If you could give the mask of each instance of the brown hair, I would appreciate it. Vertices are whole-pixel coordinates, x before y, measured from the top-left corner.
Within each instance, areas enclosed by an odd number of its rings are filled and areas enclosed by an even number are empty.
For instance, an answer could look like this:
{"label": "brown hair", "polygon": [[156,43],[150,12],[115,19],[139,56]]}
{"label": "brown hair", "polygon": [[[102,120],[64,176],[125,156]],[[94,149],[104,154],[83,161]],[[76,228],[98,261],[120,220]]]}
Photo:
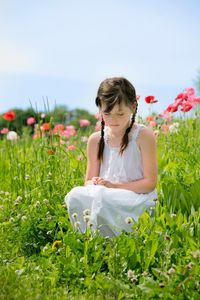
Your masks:
{"label": "brown hair", "polygon": [[[121,156],[129,143],[128,135],[135,121],[135,116],[137,111],[137,107],[136,93],[135,89],[131,83],[126,79],[122,77],[115,77],[109,78],[104,80],[100,85],[97,94],[96,100],[96,104],[100,109],[103,102],[106,107],[105,112],[110,112],[116,104],[120,104],[123,103],[131,108],[134,102],[136,105],[135,113],[132,115],[131,122],[130,126],[126,130],[122,140],[120,151]],[[103,119],[101,121],[101,137],[99,141],[98,159],[103,160],[104,140],[104,129],[105,123]]]}

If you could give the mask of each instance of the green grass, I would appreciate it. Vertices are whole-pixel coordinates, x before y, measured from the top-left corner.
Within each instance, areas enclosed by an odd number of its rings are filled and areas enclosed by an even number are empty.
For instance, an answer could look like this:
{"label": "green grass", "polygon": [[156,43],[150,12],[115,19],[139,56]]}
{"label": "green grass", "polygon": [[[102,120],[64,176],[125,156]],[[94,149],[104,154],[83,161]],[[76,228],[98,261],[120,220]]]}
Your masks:
{"label": "green grass", "polygon": [[[19,141],[13,142],[4,140],[0,141],[0,219],[1,223],[0,234],[1,249],[0,254],[1,269],[0,274],[0,299],[158,299],[198,299],[200,290],[199,277],[199,260],[200,256],[199,243],[200,239],[199,212],[199,181],[200,175],[199,156],[200,142],[199,138],[200,126],[198,120],[181,120],[178,133],[160,134],[158,138],[158,151],[159,173],[158,189],[159,199],[152,218],[146,212],[141,215],[139,222],[132,225],[133,229],[132,233],[123,232],[120,236],[111,239],[98,236],[98,232],[92,236],[89,230],[83,235],[72,230],[66,209],[63,205],[64,196],[72,187],[83,184],[86,165],[85,153],[86,149],[86,143],[80,141],[80,136],[89,134],[94,128],[89,128],[87,132],[80,132],[70,142],[77,141],[76,151],[66,151],[66,145],[60,144],[58,137],[33,140],[26,134]],[[52,250],[52,243],[58,239],[62,242]],[[48,148],[55,151],[53,155],[48,155]],[[84,160],[76,159],[81,154]]]}

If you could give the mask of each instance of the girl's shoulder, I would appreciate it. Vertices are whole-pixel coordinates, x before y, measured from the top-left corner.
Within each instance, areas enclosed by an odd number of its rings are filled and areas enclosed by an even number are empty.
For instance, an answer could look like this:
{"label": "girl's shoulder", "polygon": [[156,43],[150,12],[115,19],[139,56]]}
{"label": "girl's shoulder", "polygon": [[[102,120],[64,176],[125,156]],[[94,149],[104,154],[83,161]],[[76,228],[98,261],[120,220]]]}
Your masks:
{"label": "girl's shoulder", "polygon": [[95,131],[97,132],[93,132],[90,136],[89,135],[88,142],[92,142],[93,143],[98,142],[101,136],[101,131]]}
{"label": "girl's shoulder", "polygon": [[154,132],[153,129],[142,124],[137,124],[139,128],[138,131],[137,136],[137,140],[139,144],[148,144],[150,142],[154,142],[156,141],[156,137]]}

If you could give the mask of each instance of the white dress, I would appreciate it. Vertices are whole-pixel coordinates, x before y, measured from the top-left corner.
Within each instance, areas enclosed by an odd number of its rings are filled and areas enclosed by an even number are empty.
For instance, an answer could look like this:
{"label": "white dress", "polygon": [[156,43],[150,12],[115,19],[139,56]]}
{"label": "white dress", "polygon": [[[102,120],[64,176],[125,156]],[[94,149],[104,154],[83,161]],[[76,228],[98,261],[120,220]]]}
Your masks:
{"label": "white dress", "polygon": [[[89,209],[91,213],[90,220],[93,230],[99,229],[99,235],[113,237],[120,234],[121,230],[132,231],[131,224],[127,224],[125,220],[130,217],[137,221],[141,213],[145,210],[151,211],[151,209],[155,204],[155,200],[157,197],[156,189],[149,193],[136,193],[130,190],[114,188],[109,188],[99,185],[76,186],[66,195],[65,200],[71,222],[73,226],[73,228],[76,221],[80,222],[80,231],[85,233],[86,225],[83,218],[83,211]],[[108,127],[104,128],[105,144],[103,158],[103,162],[100,167],[100,172],[99,176],[113,182],[128,182],[141,179],[143,178],[143,167],[141,154],[136,142],[140,129],[145,126],[141,124],[134,124],[129,135],[129,143],[122,156],[119,153],[119,148],[109,146],[107,141],[108,131]],[[78,216],[75,221],[72,216],[76,212]]]}

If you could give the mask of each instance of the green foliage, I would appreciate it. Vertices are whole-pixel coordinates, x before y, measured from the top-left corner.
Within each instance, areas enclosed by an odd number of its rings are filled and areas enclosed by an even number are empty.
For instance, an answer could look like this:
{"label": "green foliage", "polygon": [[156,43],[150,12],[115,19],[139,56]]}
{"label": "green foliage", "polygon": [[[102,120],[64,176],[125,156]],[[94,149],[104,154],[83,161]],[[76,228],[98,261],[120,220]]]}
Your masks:
{"label": "green foliage", "polygon": [[[200,290],[199,279],[199,270],[200,212],[198,199],[199,179],[199,124],[197,120],[186,120],[181,122],[178,133],[159,134],[158,141],[159,176],[158,188],[159,198],[152,217],[146,211],[140,216],[139,221],[132,224],[132,232],[125,232],[114,238],[103,238],[97,233],[91,232],[89,227],[85,235],[73,230],[63,201],[66,194],[74,186],[83,185],[86,163],[86,142],[81,141],[81,135],[89,135],[95,128],[80,129],[77,136],[73,136],[68,143],[77,142],[75,151],[66,151],[66,144],[60,144],[58,136],[32,140],[29,134],[24,133],[23,138],[17,141],[8,141],[4,139],[0,144],[0,243],[1,247],[0,256],[0,299],[135,299],[198,299]],[[54,149],[52,155],[48,154],[48,149]],[[54,241],[60,242],[55,246]],[[83,159],[77,159],[81,155]]]}

